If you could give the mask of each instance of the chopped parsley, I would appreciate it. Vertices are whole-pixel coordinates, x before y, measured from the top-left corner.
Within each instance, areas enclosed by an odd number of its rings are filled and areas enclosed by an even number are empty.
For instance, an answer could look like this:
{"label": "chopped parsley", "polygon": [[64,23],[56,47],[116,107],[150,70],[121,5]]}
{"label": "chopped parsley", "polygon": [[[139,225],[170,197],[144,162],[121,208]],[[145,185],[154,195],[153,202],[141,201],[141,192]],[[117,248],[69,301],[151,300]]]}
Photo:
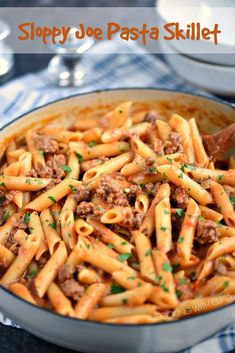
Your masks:
{"label": "chopped parsley", "polygon": [[183,180],[183,173],[180,173],[178,176],[178,178],[182,178]]}
{"label": "chopped parsley", "polygon": [[223,226],[222,225],[221,221],[217,221],[217,225],[219,228]]}
{"label": "chopped parsley", "polygon": [[127,298],[123,298],[122,301],[122,302],[125,306],[128,302],[128,299]]}
{"label": "chopped parsley", "polygon": [[107,246],[108,248],[113,249],[114,247],[115,246],[111,243],[110,242]]}
{"label": "chopped parsley", "polygon": [[152,173],[156,172],[156,168],[155,167],[151,167],[148,169],[150,173]]}
{"label": "chopped parsley", "polygon": [[124,241],[119,244],[122,246],[128,244],[126,243],[128,242]]}
{"label": "chopped parsley", "polygon": [[122,262],[126,261],[131,258],[132,258],[132,254],[130,253],[124,253],[120,254],[117,258],[120,262]]}
{"label": "chopped parsley", "polygon": [[27,183],[25,184],[31,185],[31,180],[27,178],[25,182]]}
{"label": "chopped parsley", "polygon": [[30,221],[30,214],[28,211],[24,216],[24,222],[27,223]]}
{"label": "chopped parsley", "polygon": [[93,141],[90,141],[88,145],[89,145],[90,148],[92,148],[97,145],[97,142]]}
{"label": "chopped parsley", "polygon": [[118,294],[123,292],[126,291],[114,282],[112,282],[111,287],[111,294]]}
{"label": "chopped parsley", "polygon": [[160,229],[162,231],[166,231],[167,229],[167,227],[163,226],[161,226]]}
{"label": "chopped parsley", "polygon": [[190,170],[195,170],[195,166],[185,163],[186,164],[183,164],[180,168],[184,173],[185,169],[186,168]]}
{"label": "chopped parsley", "polygon": [[177,289],[176,290],[176,294],[179,299],[183,296],[183,292]]}
{"label": "chopped parsley", "polygon": [[136,278],[136,276],[130,276],[126,279],[131,280],[135,280]]}
{"label": "chopped parsley", "polygon": [[144,183],[140,183],[139,186],[141,189],[144,189],[145,185]]}
{"label": "chopped parsley", "polygon": [[168,263],[163,263],[162,269],[167,272],[172,272],[172,266]]}
{"label": "chopped parsley", "polygon": [[1,182],[0,185],[1,186],[6,188],[6,184],[3,182]]}
{"label": "chopped parsley", "polygon": [[35,270],[30,272],[26,275],[26,279],[28,280],[32,280],[37,274],[37,273]]}
{"label": "chopped parsley", "polygon": [[165,283],[161,284],[160,286],[163,290],[164,292],[169,293],[169,290]]}
{"label": "chopped parsley", "polygon": [[235,206],[235,196],[230,196],[230,201],[232,204],[234,208]]}
{"label": "chopped parsley", "polygon": [[48,196],[48,200],[49,199],[54,203],[56,203],[56,199],[52,196]]}
{"label": "chopped parsley", "polygon": [[151,249],[148,249],[145,254],[145,256],[150,256],[151,254]]}
{"label": "chopped parsley", "polygon": [[204,221],[204,217],[200,215],[198,215],[197,218],[199,221]]}
{"label": "chopped parsley", "polygon": [[40,148],[39,153],[41,156],[44,156],[44,151],[45,150],[41,149]]}
{"label": "chopped parsley", "polygon": [[76,192],[76,188],[71,184],[69,184],[69,188],[73,191],[71,192]]}
{"label": "chopped parsley", "polygon": [[173,159],[169,157],[167,157],[167,159],[170,163],[171,165],[173,163]]}
{"label": "chopped parsley", "polygon": [[3,214],[4,218],[3,216],[3,221],[4,223],[7,222],[8,218],[9,220],[10,215],[8,211],[4,210]]}
{"label": "chopped parsley", "polygon": [[230,282],[228,281],[224,281],[223,286],[224,284],[224,288],[228,287]]}
{"label": "chopped parsley", "polygon": [[83,161],[83,157],[80,153],[76,152],[75,153],[75,154],[77,158],[79,163],[81,163]]}
{"label": "chopped parsley", "polygon": [[166,174],[167,173],[163,172],[163,176],[164,180],[167,180],[168,179]]}
{"label": "chopped parsley", "polygon": [[175,212],[176,217],[183,217],[185,214],[184,210],[181,208],[177,208],[176,207]]}
{"label": "chopped parsley", "polygon": [[179,284],[183,285],[186,284],[187,284],[187,280],[184,278],[179,278]]}
{"label": "chopped parsley", "polygon": [[219,175],[218,176],[218,181],[220,182],[224,176],[223,174]]}
{"label": "chopped parsley", "polygon": [[169,215],[169,212],[166,208],[164,211],[164,214]]}
{"label": "chopped parsley", "polygon": [[182,235],[178,240],[178,244],[180,244],[184,241],[184,237]]}
{"label": "chopped parsley", "polygon": [[52,222],[54,223],[50,223],[47,225],[53,229],[56,229],[57,225],[56,222]]}
{"label": "chopped parsley", "polygon": [[68,165],[62,165],[62,168],[67,174],[71,173],[72,170],[71,169]]}
{"label": "chopped parsley", "polygon": [[162,276],[158,275],[156,275],[156,279],[155,277],[157,283],[160,284],[161,280],[162,280]]}

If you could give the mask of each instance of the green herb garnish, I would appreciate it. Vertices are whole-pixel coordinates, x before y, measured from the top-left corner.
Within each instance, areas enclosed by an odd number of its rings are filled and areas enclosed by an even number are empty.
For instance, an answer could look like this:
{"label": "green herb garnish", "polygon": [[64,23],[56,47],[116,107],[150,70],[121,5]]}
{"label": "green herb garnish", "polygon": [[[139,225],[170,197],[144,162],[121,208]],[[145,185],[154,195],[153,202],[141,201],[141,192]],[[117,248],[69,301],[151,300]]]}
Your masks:
{"label": "green herb garnish", "polygon": [[30,221],[30,214],[28,211],[24,216],[24,222],[27,223]]}
{"label": "green herb garnish", "polygon": [[56,203],[56,199],[52,196],[48,196],[48,200],[49,199],[54,203]]}
{"label": "green herb garnish", "polygon": [[56,222],[52,222],[54,223],[50,223],[47,225],[53,229],[56,229],[57,225]]}
{"label": "green herb garnish", "polygon": [[181,208],[177,208],[176,207],[175,212],[176,217],[183,217],[185,214],[184,210]]}
{"label": "green herb garnish", "polygon": [[120,254],[117,258],[120,262],[122,262],[126,261],[131,258],[132,258],[132,254],[130,253],[124,253]]}
{"label": "green herb garnish", "polygon": [[150,256],[151,254],[151,249],[148,249],[145,254],[145,256]]}
{"label": "green herb garnish", "polygon": [[76,152],[75,153],[75,154],[77,158],[79,163],[81,163],[83,161],[83,157],[80,153]]}
{"label": "green herb garnish", "polygon": [[97,145],[97,142],[93,141],[90,141],[89,144],[90,149],[91,148]]}
{"label": "green herb garnish", "polygon": [[68,165],[62,165],[62,168],[67,174],[71,173],[72,170],[71,169]]}
{"label": "green herb garnish", "polygon": [[163,263],[162,269],[167,272],[172,272],[172,266],[168,263]]}
{"label": "green herb garnish", "polygon": [[112,282],[111,287],[111,294],[118,294],[124,292],[125,290],[119,286],[114,282]]}

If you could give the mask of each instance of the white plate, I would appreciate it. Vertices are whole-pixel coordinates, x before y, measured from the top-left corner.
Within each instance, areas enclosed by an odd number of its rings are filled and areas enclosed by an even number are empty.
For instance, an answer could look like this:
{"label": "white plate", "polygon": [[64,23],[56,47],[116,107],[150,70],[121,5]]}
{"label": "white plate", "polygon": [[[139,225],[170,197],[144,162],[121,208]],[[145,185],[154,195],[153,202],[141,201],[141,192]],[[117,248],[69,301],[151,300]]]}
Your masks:
{"label": "white plate", "polygon": [[208,26],[211,30],[216,22],[218,23],[222,33],[218,35],[218,43],[216,46],[212,40],[174,40],[168,41],[168,47],[172,47],[181,53],[186,54],[191,57],[205,62],[223,65],[235,66],[235,36],[234,32],[235,20],[235,0],[191,0],[190,2],[187,0],[156,0],[156,10],[162,26],[171,22],[179,22],[182,28],[186,28],[186,25],[192,22],[198,22],[203,26]]}
{"label": "white plate", "polygon": [[167,61],[176,73],[192,84],[216,94],[231,97],[235,97],[235,67],[229,66],[225,66],[213,64],[206,63],[195,60],[188,56],[179,53],[170,45],[169,45],[164,41],[161,42],[162,51],[165,53],[165,57]]}

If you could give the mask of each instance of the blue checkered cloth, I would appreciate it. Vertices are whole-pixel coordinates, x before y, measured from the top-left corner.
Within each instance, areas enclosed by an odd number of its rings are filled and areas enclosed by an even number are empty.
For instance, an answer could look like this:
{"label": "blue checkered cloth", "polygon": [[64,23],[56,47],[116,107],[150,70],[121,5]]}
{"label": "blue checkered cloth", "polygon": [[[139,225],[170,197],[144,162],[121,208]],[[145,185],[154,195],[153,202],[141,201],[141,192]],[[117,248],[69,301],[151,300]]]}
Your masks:
{"label": "blue checkered cloth", "polygon": [[[83,93],[101,89],[131,87],[151,87],[177,90],[203,94],[208,96],[209,94],[190,85],[183,80],[173,72],[159,56],[154,56],[146,53],[145,49],[138,48],[138,54],[136,54],[136,43],[129,47],[128,46],[129,54],[109,54],[103,55],[102,53],[107,45],[116,45],[116,52],[121,52],[123,44],[117,40],[115,43],[105,42],[97,45],[98,53],[94,55],[89,54],[85,55],[82,61],[86,74],[84,84],[78,88],[59,88],[55,86],[50,82],[47,71],[45,70],[35,74],[28,74],[5,85],[0,88],[0,129],[6,123],[26,112],[32,109],[57,99],[79,93]],[[186,353],[199,353],[210,352],[217,353],[228,352],[235,349],[235,324],[234,324],[205,341],[183,352]],[[0,323],[11,326],[18,327],[18,326],[3,316],[0,312]]]}

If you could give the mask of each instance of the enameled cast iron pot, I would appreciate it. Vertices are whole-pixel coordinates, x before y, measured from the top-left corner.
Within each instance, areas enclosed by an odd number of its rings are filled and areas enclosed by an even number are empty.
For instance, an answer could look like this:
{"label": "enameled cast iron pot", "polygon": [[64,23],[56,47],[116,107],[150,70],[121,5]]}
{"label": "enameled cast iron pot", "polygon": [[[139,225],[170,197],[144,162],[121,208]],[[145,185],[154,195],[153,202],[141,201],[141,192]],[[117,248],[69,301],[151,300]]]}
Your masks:
{"label": "enameled cast iron pot", "polygon": [[[143,353],[176,352],[191,346],[208,337],[235,321],[235,303],[216,310],[190,318],[164,323],[141,325],[126,325],[106,324],[69,318],[35,306],[19,298],[0,286],[0,311],[31,333],[51,342],[65,347],[84,352],[131,353]],[[141,109],[157,109],[160,117],[168,117],[173,113],[178,113],[187,118],[195,117],[201,130],[208,133],[212,133],[235,121],[235,109],[230,106],[219,101],[185,93],[152,89],[116,89],[118,90],[103,91],[80,95],[57,101],[28,113],[14,120],[0,131],[0,152],[3,152],[5,143],[14,136],[23,135],[25,130],[32,126],[40,126],[50,121],[54,125],[70,126],[73,122],[88,116],[98,116],[121,102],[129,100],[137,102]]]}

